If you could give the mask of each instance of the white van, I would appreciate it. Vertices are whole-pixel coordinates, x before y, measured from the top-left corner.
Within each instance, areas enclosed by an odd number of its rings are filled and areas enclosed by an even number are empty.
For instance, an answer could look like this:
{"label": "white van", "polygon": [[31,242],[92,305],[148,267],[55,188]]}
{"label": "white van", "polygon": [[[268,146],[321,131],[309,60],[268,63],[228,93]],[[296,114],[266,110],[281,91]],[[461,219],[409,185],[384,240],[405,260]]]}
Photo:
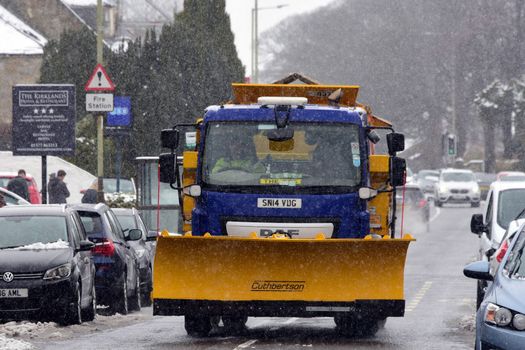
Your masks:
{"label": "white van", "polygon": [[[498,248],[505,233],[510,224],[525,208],[525,181],[514,182],[508,181],[496,181],[491,184],[484,209],[483,214],[474,214],[471,219],[471,231],[480,236],[480,243],[479,256],[480,260],[489,261],[491,257]],[[478,300],[478,307],[483,298],[486,283],[478,279],[478,290],[477,294]]]}

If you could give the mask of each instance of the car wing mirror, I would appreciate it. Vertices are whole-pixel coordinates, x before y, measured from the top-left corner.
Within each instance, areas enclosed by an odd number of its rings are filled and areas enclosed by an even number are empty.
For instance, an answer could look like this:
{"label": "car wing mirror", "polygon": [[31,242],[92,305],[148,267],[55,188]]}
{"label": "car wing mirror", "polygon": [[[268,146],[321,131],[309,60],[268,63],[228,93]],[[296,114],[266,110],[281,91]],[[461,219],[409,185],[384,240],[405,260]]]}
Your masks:
{"label": "car wing mirror", "polygon": [[479,235],[486,231],[486,227],[484,224],[483,219],[483,215],[481,214],[473,214],[471,218],[470,229],[471,227],[471,232]]}
{"label": "car wing mirror", "polygon": [[466,277],[481,280],[492,281],[493,277],[490,273],[490,263],[487,261],[479,261],[468,264],[464,269],[463,272]]}
{"label": "car wing mirror", "polygon": [[148,231],[146,238],[146,241],[156,241],[156,240],[159,235],[157,231]]}
{"label": "car wing mirror", "polygon": [[95,248],[95,243],[92,242],[88,240],[83,240],[79,242],[79,246],[77,250],[78,251],[90,251],[94,246]]}
{"label": "car wing mirror", "polygon": [[136,241],[141,239],[142,237],[142,230],[140,229],[130,229],[126,237],[126,240],[129,241]]}

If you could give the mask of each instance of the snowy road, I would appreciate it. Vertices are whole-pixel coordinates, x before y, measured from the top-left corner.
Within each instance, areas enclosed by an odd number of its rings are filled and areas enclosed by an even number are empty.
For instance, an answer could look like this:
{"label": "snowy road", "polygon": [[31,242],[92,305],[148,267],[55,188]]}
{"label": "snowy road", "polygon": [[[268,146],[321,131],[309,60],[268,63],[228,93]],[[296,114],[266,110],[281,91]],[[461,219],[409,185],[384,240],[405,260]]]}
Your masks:
{"label": "snowy road", "polygon": [[[62,327],[51,324],[36,326],[30,332],[21,330],[16,336],[16,329],[23,329],[23,324],[0,325],[0,334],[6,334],[9,338],[24,341],[29,348],[46,350],[57,349],[168,349],[272,349],[276,348],[291,349],[303,348],[334,349],[350,348],[359,349],[472,349],[474,336],[473,327],[475,281],[462,277],[462,269],[465,264],[475,259],[477,247],[477,237],[469,232],[470,215],[478,210],[459,206],[442,208],[440,212],[435,211],[430,233],[414,233],[418,240],[409,250],[406,274],[406,316],[402,318],[390,318],[385,327],[379,331],[375,337],[366,339],[342,338],[334,331],[335,324],[331,318],[300,319],[296,318],[249,318],[247,333],[242,336],[229,336],[220,328],[216,330],[214,336],[207,338],[192,338],[186,335],[182,317],[151,317],[151,307],[145,308],[140,312],[125,316],[98,316],[96,320],[79,326]],[[1,345],[4,338],[0,337],[0,349],[10,349]],[[12,332],[5,332],[10,326]]]}

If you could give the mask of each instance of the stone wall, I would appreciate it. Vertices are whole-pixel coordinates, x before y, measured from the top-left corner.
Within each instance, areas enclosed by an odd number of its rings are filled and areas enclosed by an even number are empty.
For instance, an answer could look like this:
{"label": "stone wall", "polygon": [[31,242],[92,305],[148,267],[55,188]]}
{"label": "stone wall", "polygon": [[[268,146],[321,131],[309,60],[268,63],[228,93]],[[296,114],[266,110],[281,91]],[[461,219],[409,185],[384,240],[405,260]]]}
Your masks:
{"label": "stone wall", "polygon": [[0,149],[6,149],[6,145],[10,145],[10,133],[5,130],[10,130],[12,122],[12,86],[18,84],[33,84],[38,82],[40,75],[40,69],[42,62],[42,55],[0,55],[0,144]]}
{"label": "stone wall", "polygon": [[27,24],[49,40],[53,39],[58,40],[62,32],[66,30],[74,31],[82,29],[84,25],[82,21],[71,12],[70,9],[59,0],[0,0],[0,4]]}

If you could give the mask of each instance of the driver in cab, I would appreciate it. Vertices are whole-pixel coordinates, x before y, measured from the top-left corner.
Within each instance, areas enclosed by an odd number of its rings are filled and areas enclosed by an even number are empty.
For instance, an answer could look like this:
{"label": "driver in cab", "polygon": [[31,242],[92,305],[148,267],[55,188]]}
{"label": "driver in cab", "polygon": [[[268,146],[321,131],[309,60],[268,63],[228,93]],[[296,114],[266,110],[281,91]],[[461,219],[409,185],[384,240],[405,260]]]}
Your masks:
{"label": "driver in cab", "polygon": [[228,170],[239,170],[252,173],[263,173],[265,169],[264,165],[258,161],[253,142],[244,142],[240,143],[230,139],[226,144],[223,156],[219,158],[212,169],[212,173],[217,173]]}

